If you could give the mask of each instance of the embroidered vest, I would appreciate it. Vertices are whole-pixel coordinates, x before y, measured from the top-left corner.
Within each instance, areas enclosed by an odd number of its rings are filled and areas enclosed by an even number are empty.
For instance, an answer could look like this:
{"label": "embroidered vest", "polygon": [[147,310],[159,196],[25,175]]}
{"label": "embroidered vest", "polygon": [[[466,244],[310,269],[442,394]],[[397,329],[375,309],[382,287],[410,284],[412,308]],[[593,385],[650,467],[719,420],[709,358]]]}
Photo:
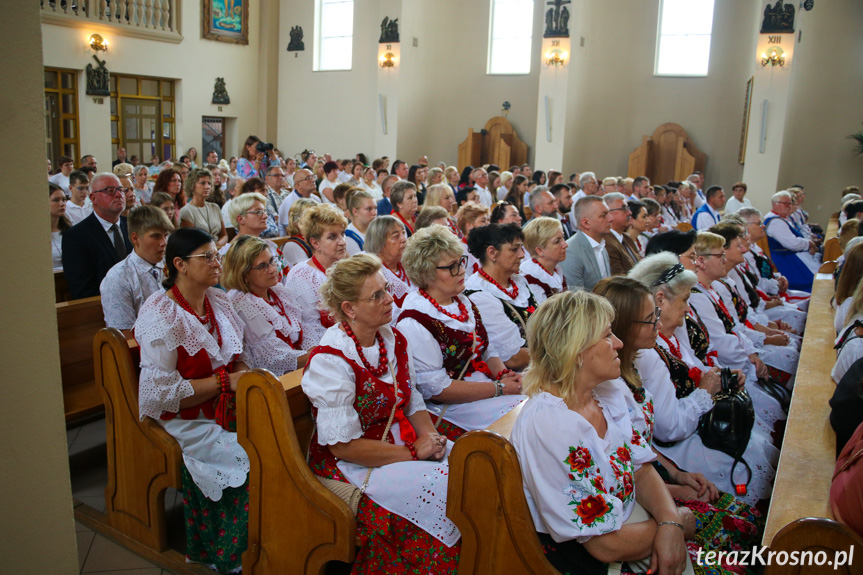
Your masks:
{"label": "embroidered vest", "polygon": [[717,315],[721,321],[727,334],[732,334],[734,325],[733,319],[727,316],[725,312],[710,295],[697,289],[698,288],[692,287],[692,293],[702,293],[707,296]]}
{"label": "embroidered vest", "polygon": [[[519,307],[512,303],[504,301],[503,299],[498,298],[508,319],[518,328],[520,336],[526,341],[527,337],[525,328],[528,320],[535,310],[537,306],[536,301],[532,293],[528,290],[529,295],[528,302],[528,306],[524,307]],[[463,292],[465,296],[469,296],[480,290],[467,290]]]}
{"label": "embroidered vest", "polygon": [[738,317],[739,322],[742,324],[746,324],[748,313],[748,306],[744,300],[740,296],[736,289],[735,289],[728,283],[724,280],[719,280],[726,288],[730,293],[734,307]]}
{"label": "embroidered vest", "polygon": [[681,399],[693,393],[698,388],[689,375],[689,367],[681,360],[660,345],[656,345],[654,348],[668,368],[671,380],[674,385],[677,399]]}
{"label": "embroidered vest", "polygon": [[525,274],[524,277],[528,284],[537,286],[543,290],[546,299],[558,293],[568,290],[568,288],[565,277],[563,278],[562,285],[562,289],[559,291],[553,288],[546,283],[541,281],[533,276]]}
{"label": "embroidered vest", "polygon": [[752,254],[755,260],[758,271],[761,277],[767,279],[772,279],[776,270],[771,261],[766,257],[753,251]]}
{"label": "embroidered vest", "polygon": [[698,359],[703,363],[708,364],[709,338],[706,328],[694,308],[691,308],[693,314],[687,314],[685,318],[688,338],[692,349]]}
{"label": "embroidered vest", "polygon": [[[317,354],[331,354],[340,357],[350,365],[354,373],[356,395],[353,406],[359,416],[364,438],[380,441],[393,408],[393,402],[398,401],[392,424],[398,423],[401,440],[412,442],[416,440],[416,432],[404,413],[404,407],[408,405],[412,391],[408,364],[407,343],[403,335],[394,329],[396,366],[394,370],[399,393],[396,398],[392,383],[387,383],[374,376],[363,366],[344,355],[341,351],[329,346],[318,346],[311,351],[306,368]],[[346,481],[337,467],[338,460],[331,452],[328,446],[319,444],[316,430],[309,445],[309,464],[316,474],[326,477]],[[317,407],[311,406],[313,418],[317,417]],[[394,443],[391,436],[384,439],[390,443]]]}

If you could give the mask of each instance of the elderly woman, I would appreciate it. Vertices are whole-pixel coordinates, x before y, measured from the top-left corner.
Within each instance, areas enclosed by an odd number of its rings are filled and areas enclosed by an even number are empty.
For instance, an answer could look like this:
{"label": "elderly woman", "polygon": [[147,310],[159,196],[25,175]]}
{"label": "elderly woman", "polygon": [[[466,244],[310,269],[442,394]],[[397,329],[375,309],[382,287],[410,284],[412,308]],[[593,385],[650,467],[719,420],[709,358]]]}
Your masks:
{"label": "elderly woman", "polygon": [[517,208],[517,207],[508,201],[504,200],[499,200],[492,206],[490,217],[490,223],[495,224],[515,224],[521,226],[522,220]]}
{"label": "elderly woman", "polygon": [[415,226],[415,232],[432,225],[439,225],[444,227],[448,227],[449,214],[443,207],[437,206],[430,206],[426,207],[423,207],[418,214]]}
{"label": "elderly woman", "polygon": [[[562,573],[606,573],[606,563],[647,559],[652,572],[679,575],[688,565],[684,534],[690,530],[658,474],[650,464],[656,456],[632,427],[641,414],[628,406],[626,389],[620,381],[619,341],[612,332],[613,309],[607,301],[591,293],[567,291],[551,297],[535,314],[527,334],[535,358],[525,376],[525,390],[530,399],[525,403],[513,427],[510,440],[518,454],[528,506],[548,560]],[[651,516],[635,517],[636,499]]]}
{"label": "elderly woman", "polygon": [[[709,478],[719,475],[723,477],[733,463],[731,458],[723,453],[705,448],[696,432],[701,415],[714,407],[711,395],[720,389],[718,369],[708,371],[693,379],[678,350],[669,339],[676,325],[681,324],[694,275],[681,267],[673,253],[650,256],[648,262],[637,265],[642,282],[622,277],[607,278],[597,285],[596,291],[607,298],[617,311],[611,329],[622,335],[623,347],[620,352],[621,373],[637,412],[643,415],[643,423],[635,422],[634,427],[658,455],[654,465],[678,504],[688,508],[697,518],[693,539],[697,547],[688,546],[694,556],[698,550],[731,550],[758,544],[762,522],[760,513],[727,492],[721,492]],[[749,457],[764,456],[756,449],[760,445],[775,458],[776,452],[767,436],[758,435],[756,429],[750,439]],[[718,565],[708,573],[732,573],[736,569]],[[654,307],[665,311],[660,322]],[[644,283],[655,284],[652,295]],[[688,473],[685,469],[698,469],[704,473]],[[741,469],[736,473],[745,476],[745,470]]]}
{"label": "elderly woman", "polygon": [[179,227],[179,212],[186,203],[182,193],[183,183],[182,176],[177,172],[171,169],[164,169],[157,177],[153,187],[153,194],[160,192],[164,192],[171,196],[174,202],[175,212],[174,218],[172,218],[172,223]]}
{"label": "elderly woman", "polygon": [[392,216],[379,216],[369,225],[366,236],[365,251],[380,258],[383,265],[382,272],[387,281],[387,290],[394,300],[397,308],[392,312],[396,322],[399,311],[406,296],[416,289],[412,284],[401,261],[407,242],[405,228],[401,221]]}
{"label": "elderly woman", "polygon": [[51,225],[52,261],[53,271],[62,271],[63,267],[62,260],[62,243],[61,234],[73,226],[65,215],[67,200],[62,188],[52,183],[48,184]]}
{"label": "elderly woman", "polygon": [[288,238],[281,246],[281,252],[284,263],[292,268],[304,261],[308,260],[312,255],[312,248],[303,235],[299,224],[305,211],[320,204],[312,199],[301,198],[297,200],[292,204],[288,213],[288,217],[286,227]]}
{"label": "elderly woman", "polygon": [[227,233],[221,217],[221,211],[218,205],[205,201],[211,190],[211,174],[207,169],[197,168],[191,171],[185,183],[185,191],[190,202],[180,210],[180,227],[185,228],[195,227],[209,233],[219,248],[227,244]]}
{"label": "elderly woman", "polygon": [[223,573],[236,571],[241,565],[241,555],[247,543],[247,477],[249,470],[249,459],[237,440],[234,407],[237,381],[247,368],[241,357],[243,350],[243,327],[226,294],[213,287],[219,282],[222,270],[216,246],[210,235],[196,228],[182,228],[169,235],[165,256],[167,279],[162,283],[167,291],[154,293],[141,308],[133,330],[140,348],[139,411],[141,417],[150,417],[178,441],[183,454],[182,485],[186,531],[186,555],[189,560],[211,565]]}
{"label": "elderly woman", "polygon": [[[238,238],[245,236],[260,237],[267,224],[267,215],[265,207],[266,198],[258,193],[248,193],[240,196],[231,202],[230,215],[233,226],[238,231],[234,239],[219,250],[220,255],[225,256],[232,244],[236,242]],[[281,282],[287,274],[290,268],[283,260],[277,244],[265,238],[266,244],[277,261],[278,269],[278,280]]]}
{"label": "elderly woman", "polygon": [[[754,426],[743,458],[751,467],[751,478],[743,465],[734,465],[734,459],[723,452],[706,448],[697,432],[701,416],[713,409],[713,396],[721,390],[719,370],[714,368],[704,372],[689,366],[673,332],[684,324],[684,316],[691,290],[698,280],[695,274],[684,269],[670,253],[652,256],[647,265],[639,266],[638,280],[627,278],[609,278],[597,286],[596,292],[607,297],[618,312],[615,321],[626,351],[621,353],[621,369],[624,379],[634,386],[640,381],[653,397],[655,404],[655,444],[660,452],[682,469],[700,472],[723,492],[735,494],[737,485],[749,485],[742,500],[752,504],[769,497],[779,452],[772,445],[768,430],[761,426]],[[655,297],[645,285],[648,281],[653,286]],[[654,316],[658,307],[662,322]],[[744,376],[737,372],[738,379]]]}
{"label": "elderly woman", "polygon": [[459,532],[445,515],[448,465],[441,462],[449,449],[446,438],[437,433],[416,386],[417,379],[412,354],[413,341],[389,327],[392,317],[392,303],[378,259],[364,253],[335,263],[320,291],[323,303],[338,323],[329,328],[311,352],[301,386],[313,405],[316,427],[309,450],[309,465],[319,477],[351,484],[362,489],[357,512],[358,551],[351,573],[457,573]]}
{"label": "elderly woman", "polygon": [[413,227],[415,222],[418,205],[416,186],[412,183],[407,181],[399,181],[394,184],[390,191],[390,200],[393,206],[392,216],[398,219],[404,226],[407,236],[410,237],[413,233]]}
{"label": "elderly woman", "polygon": [[317,345],[326,330],[335,324],[331,315],[320,307],[320,288],[326,279],[327,270],[336,262],[346,257],[346,245],[344,233],[348,223],[346,219],[338,208],[330,204],[319,204],[305,210],[299,224],[300,231],[312,250],[311,258],[292,267],[285,281],[285,286],[302,314],[300,319],[304,330],[302,348],[308,350]]}
{"label": "elderly woman", "polygon": [[500,184],[496,192],[496,200],[505,200],[511,191],[513,182],[513,174],[509,171],[505,171],[500,174]]}
{"label": "elderly woman", "polygon": [[465,287],[467,295],[478,307],[490,336],[490,341],[508,369],[522,370],[530,360],[530,354],[526,344],[526,325],[530,315],[536,310],[537,303],[525,279],[519,274],[521,261],[524,257],[524,234],[518,226],[513,224],[503,225],[491,224],[485,227],[473,229],[468,237],[468,247],[471,254],[480,262],[481,268],[467,280]]}
{"label": "elderly woman", "polygon": [[374,220],[377,215],[377,204],[373,197],[370,193],[360,189],[349,195],[346,204],[347,210],[350,216],[351,222],[346,230],[346,238],[348,255],[355,255],[364,249],[365,241],[365,237],[370,223]]}
{"label": "elderly woman", "polygon": [[411,343],[418,387],[430,410],[436,417],[437,426],[453,441],[467,430],[484,429],[524,399],[519,395],[521,376],[507,370],[495,351],[477,308],[463,293],[465,282],[465,257],[458,239],[441,227],[433,226],[419,231],[409,242],[404,254],[406,270],[417,289],[405,298],[397,327]]}
{"label": "elderly woman", "polygon": [[280,281],[281,266],[277,253],[267,241],[248,235],[241,235],[234,240],[224,259],[224,276],[221,284],[228,290],[229,298],[244,326],[243,341],[248,364],[255,368],[265,368],[278,376],[305,366],[308,353],[302,348],[303,332],[300,320],[300,312],[292,304],[293,298]]}
{"label": "elderly woman", "polygon": [[538,306],[550,297],[568,289],[567,283],[560,266],[566,256],[567,244],[564,238],[561,222],[555,218],[545,217],[532,219],[524,228],[524,245],[530,255],[530,259],[523,259],[520,266],[520,272],[526,281]]}
{"label": "elderly woman", "polygon": [[139,204],[148,204],[150,203],[153,190],[153,184],[149,180],[149,168],[145,165],[138,165],[133,172],[133,185],[138,205]]}
{"label": "elderly woman", "polygon": [[434,184],[429,187],[425,200],[424,207],[440,206],[444,208],[448,214],[447,225],[451,232],[455,234],[459,238],[463,237],[456,220],[454,216],[457,205],[455,194],[450,186],[446,184]]}
{"label": "elderly woman", "polygon": [[362,181],[360,183],[360,187],[367,192],[372,195],[376,202],[381,200],[383,196],[381,187],[376,180],[376,174],[374,168],[370,167],[366,167],[363,171]]}

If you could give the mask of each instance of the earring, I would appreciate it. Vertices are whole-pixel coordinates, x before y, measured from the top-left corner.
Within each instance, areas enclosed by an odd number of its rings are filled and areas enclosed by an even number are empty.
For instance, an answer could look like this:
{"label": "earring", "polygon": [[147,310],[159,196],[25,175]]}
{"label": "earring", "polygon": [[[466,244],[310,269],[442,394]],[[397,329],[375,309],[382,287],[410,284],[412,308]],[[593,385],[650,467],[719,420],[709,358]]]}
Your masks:
{"label": "earring", "polygon": [[579,369],[582,369],[583,365],[583,359],[584,358],[580,357],[578,359],[578,365]]}

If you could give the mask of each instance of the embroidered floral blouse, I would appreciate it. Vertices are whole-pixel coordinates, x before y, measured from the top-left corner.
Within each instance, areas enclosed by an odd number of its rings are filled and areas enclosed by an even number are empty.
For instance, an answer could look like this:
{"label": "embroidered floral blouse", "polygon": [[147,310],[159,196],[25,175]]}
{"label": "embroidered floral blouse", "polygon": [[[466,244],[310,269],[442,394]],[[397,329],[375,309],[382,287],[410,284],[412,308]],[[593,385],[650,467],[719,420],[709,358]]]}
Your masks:
{"label": "embroidered floral blouse", "polygon": [[[631,393],[620,379],[601,383],[592,393],[599,403],[607,423],[606,437],[599,437],[594,427],[579,414],[569,409],[562,399],[543,391],[526,402],[512,430],[511,441],[517,451],[522,470],[525,496],[537,531],[549,534],[557,543],[574,539],[582,544],[592,537],[619,530],[631,513],[635,500],[634,475],[641,466],[654,460],[655,456],[644,436],[645,418],[642,411],[631,399]],[[636,423],[642,431],[633,428]]]}

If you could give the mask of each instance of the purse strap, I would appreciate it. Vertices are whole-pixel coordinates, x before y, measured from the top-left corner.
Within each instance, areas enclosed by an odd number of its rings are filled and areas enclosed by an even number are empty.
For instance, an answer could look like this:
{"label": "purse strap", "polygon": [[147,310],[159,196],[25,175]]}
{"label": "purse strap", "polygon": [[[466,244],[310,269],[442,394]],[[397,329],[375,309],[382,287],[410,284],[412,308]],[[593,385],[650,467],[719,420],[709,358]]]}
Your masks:
{"label": "purse strap", "polygon": [[858,460],[863,454],[863,447],[861,447],[848,458],[839,469],[835,471],[832,479],[835,480],[837,476],[848,468],[852,464]]}
{"label": "purse strap", "polygon": [[[470,355],[468,359],[465,363],[461,371],[457,380],[461,380],[475,355],[476,345],[476,330],[472,334],[472,342]],[[435,430],[438,429],[449,406],[447,403],[439,415],[434,425]]]}
{"label": "purse strap", "polygon": [[[382,442],[386,442],[386,439],[390,431],[399,402],[398,388],[398,384],[395,373],[391,362],[388,362],[389,371],[393,380],[394,398],[393,407],[383,433],[381,439]],[[370,476],[373,468],[369,467],[362,486],[360,488],[360,493],[364,494],[369,482]]]}

